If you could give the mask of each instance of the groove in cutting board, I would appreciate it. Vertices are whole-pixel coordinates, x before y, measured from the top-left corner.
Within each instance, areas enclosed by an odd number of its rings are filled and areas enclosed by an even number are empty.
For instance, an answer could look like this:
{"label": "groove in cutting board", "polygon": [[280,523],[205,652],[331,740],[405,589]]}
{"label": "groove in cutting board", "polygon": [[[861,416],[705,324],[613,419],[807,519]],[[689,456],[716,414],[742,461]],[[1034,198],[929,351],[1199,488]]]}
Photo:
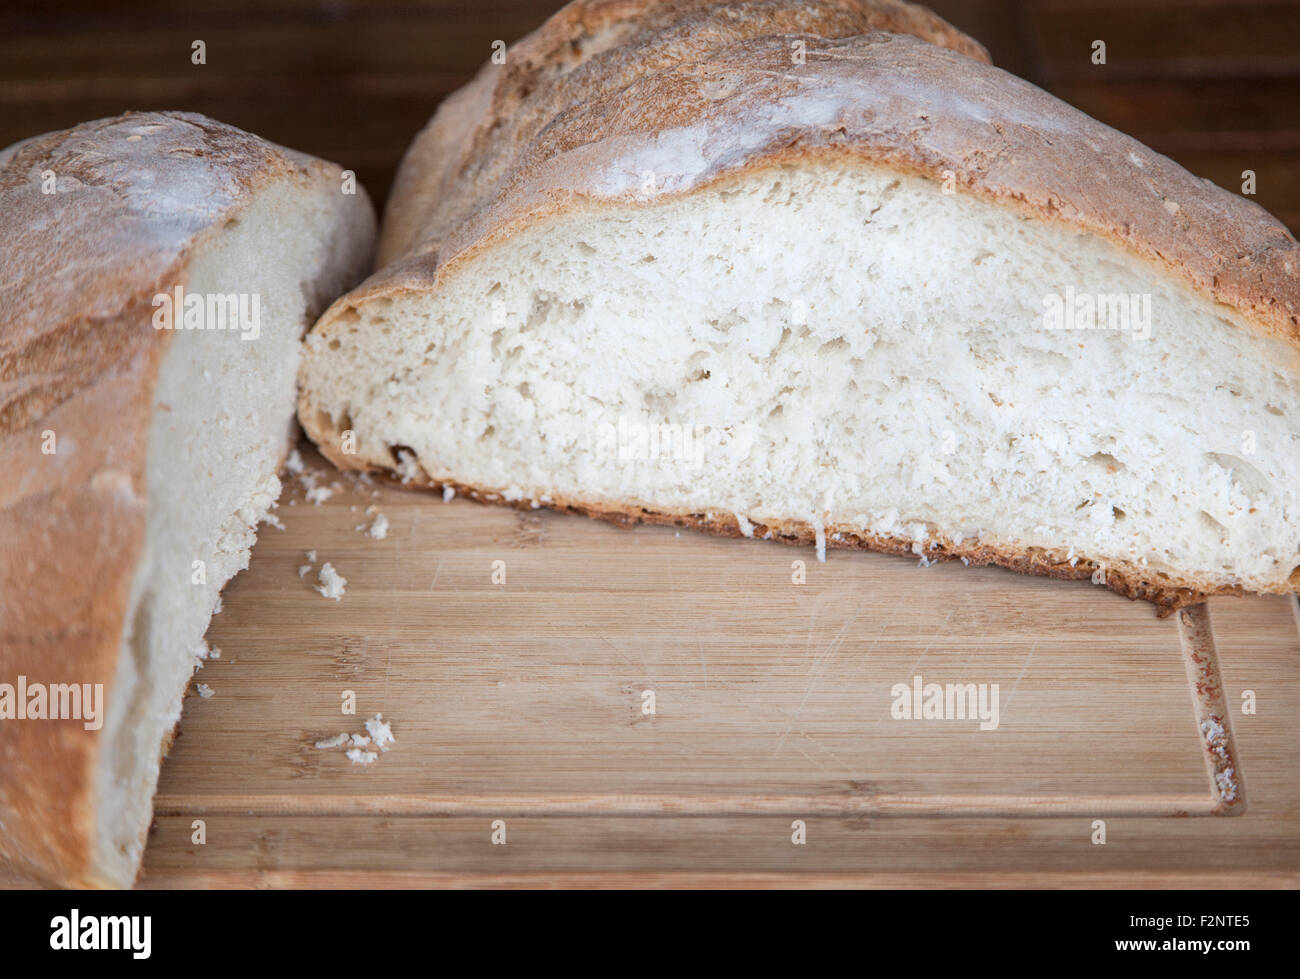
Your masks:
{"label": "groove in cutting board", "polygon": [[1210,796],[1131,798],[1079,798],[1036,796],[817,796],[697,795],[626,796],[602,794],[583,796],[466,795],[449,797],[411,795],[355,796],[320,795],[244,796],[159,796],[154,810],[158,816],[196,816],[217,814],[343,816],[360,815],[413,816],[479,816],[487,818],[522,816],[574,816],[589,815],[631,817],[663,815],[727,816],[762,816],[779,815],[851,818],[917,816],[1006,817],[1137,817],[1223,814],[1229,809]]}
{"label": "groove in cutting board", "polygon": [[302,794],[282,795],[158,795],[154,810],[161,816],[243,813],[249,814],[435,816],[565,816],[589,814],[606,816],[695,815],[798,815],[851,817],[920,816],[996,817],[1237,815],[1245,811],[1245,781],[1239,767],[1215,649],[1208,607],[1202,604],[1179,613],[1179,632],[1197,730],[1204,737],[1209,789],[1208,795],[1074,798],[1057,796],[864,794],[795,796],[693,793],[689,795],[563,794],[538,795],[465,793],[458,796],[395,794],[347,796]]}
{"label": "groove in cutting board", "polygon": [[[425,816],[489,815],[819,814],[844,816],[1164,816],[1240,812],[1206,789],[1201,732],[1187,721],[1226,716],[1212,643],[1188,643],[1189,627],[1100,589],[954,565],[928,567],[881,555],[835,553],[819,565],[809,550],[653,528],[624,531],[585,519],[452,502],[341,476],[308,451],[309,469],[340,488],[319,507],[291,487],[278,511],[286,531],[264,527],[249,570],[233,581],[208,638],[225,652],[200,674],[217,695],[188,701],[182,736],[165,766],[157,807],[161,817],[209,813]],[[890,715],[891,686],[917,675],[939,682],[994,682],[1001,688],[1001,726],[982,732],[974,722],[896,721]],[[393,724],[399,743],[367,770],[312,746],[380,710]],[[310,550],[349,579],[342,602],[325,601],[297,571]],[[1220,693],[1189,705],[1180,647],[1197,651],[1202,688]],[[388,539],[376,541],[357,531],[372,504],[390,520]],[[358,717],[340,717],[337,705],[343,688],[358,693]],[[655,689],[660,709],[648,718],[638,710],[644,690]],[[509,567],[506,585],[491,583],[495,560]],[[806,563],[807,585],[792,584],[794,561]]]}
{"label": "groove in cutting board", "polygon": [[1245,782],[1238,760],[1232,732],[1231,713],[1227,706],[1217,657],[1208,605],[1202,604],[1179,612],[1179,630],[1189,685],[1191,690],[1198,732],[1203,740],[1211,797],[1214,801],[1212,812],[1216,815],[1237,815],[1244,812],[1246,804]]}

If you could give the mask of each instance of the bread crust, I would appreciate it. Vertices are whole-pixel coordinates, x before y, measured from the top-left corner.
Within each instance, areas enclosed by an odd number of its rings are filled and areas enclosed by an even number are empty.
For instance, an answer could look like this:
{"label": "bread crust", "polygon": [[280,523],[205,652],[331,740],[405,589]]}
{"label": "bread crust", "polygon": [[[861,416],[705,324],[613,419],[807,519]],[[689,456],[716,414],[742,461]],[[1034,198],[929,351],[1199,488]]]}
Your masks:
{"label": "bread crust", "polygon": [[[727,49],[780,36],[784,45],[776,69],[788,69],[798,41],[811,58],[826,39],[851,37],[879,31],[908,34],[982,62],[990,61],[984,47],[923,7],[900,0],[746,0],[577,0],[561,9],[534,32],[510,46],[503,64],[486,63],[472,82],[446,99],[406,152],[385,211],[377,265],[381,267],[405,255],[437,250],[461,225],[503,190],[526,180],[531,160],[563,151],[573,142],[602,143],[614,130],[583,112],[583,106],[623,104],[652,133],[675,123],[674,114],[702,115],[698,110],[661,85],[666,73],[694,66],[715,82],[732,77]],[[572,174],[580,194],[583,172]]]}
{"label": "bread crust", "polygon": [[[994,565],[1021,574],[1049,577],[1060,580],[1090,580],[1132,600],[1144,600],[1154,605],[1161,619],[1216,595],[1242,595],[1243,588],[1183,578],[1132,562],[1119,562],[1103,565],[1082,556],[1074,556],[1061,549],[1020,548],[973,539],[959,542],[936,532],[929,535],[919,550],[916,540],[892,535],[866,534],[851,525],[827,524],[820,536],[826,549],[864,550],[933,561],[957,561],[976,566]],[[483,505],[502,505],[523,511],[546,509],[598,519],[628,530],[641,524],[680,527],[727,537],[769,540],[806,548],[818,543],[819,531],[805,520],[751,521],[750,534],[743,531],[735,515],[726,511],[696,513],[684,508],[662,508],[640,501],[607,501],[560,495],[544,499],[509,499],[503,490],[418,475],[402,480],[389,468],[357,463],[358,456],[343,454],[337,442],[317,445],[322,454],[337,467],[368,472],[401,486],[432,492],[453,491],[457,495]]]}
{"label": "bread crust", "polygon": [[[0,253],[5,259],[0,281],[0,596],[0,682],[103,683],[106,703],[112,696],[133,576],[143,546],[148,511],[147,450],[159,370],[174,334],[151,326],[153,296],[185,282],[194,250],[236,217],[271,181],[290,179],[319,193],[338,193],[340,168],[288,150],[202,116],[188,113],[130,113],[27,140],[0,152]],[[103,731],[87,731],[80,720],[0,721],[0,857],[59,885],[112,886],[95,865],[96,773]],[[41,453],[46,430],[57,438],[55,454]]]}
{"label": "bread crust", "polygon": [[[572,4],[444,103],[407,152],[386,212],[378,272],[321,317],[305,357],[299,415],[307,434],[342,468],[392,468],[385,446],[346,456],[339,451],[339,424],[316,404],[308,377],[311,358],[324,355],[335,330],[355,329],[358,309],[366,303],[434,292],[476,255],[547,219],[619,206],[650,206],[785,166],[861,165],[924,178],[1021,214],[1105,239],[1216,304],[1226,321],[1285,342],[1280,351],[1300,373],[1300,249],[1287,228],[1255,204],[1221,189],[1025,81],[991,66],[980,49],[940,22],[876,22],[855,30],[853,17],[885,16],[877,5],[840,3],[669,4],[623,1]],[[935,555],[1059,578],[1093,577],[1096,565],[1060,554],[936,539]],[[1139,564],[1105,568],[1111,590],[1155,603],[1162,613],[1239,588],[1208,580],[1173,580]],[[723,533],[736,532],[733,519],[663,512],[640,502],[577,500],[548,504],[622,523],[670,523]],[[913,542],[827,527],[828,545],[910,553]],[[774,530],[773,537],[802,544],[814,540],[811,526],[791,524]],[[743,10],[744,29],[732,30],[730,9]],[[791,61],[796,41],[804,43],[805,64]]]}
{"label": "bread crust", "polygon": [[[435,290],[455,265],[543,217],[601,201],[651,205],[778,162],[798,163],[831,155],[918,175],[1021,212],[1028,219],[1053,221],[1112,241],[1217,303],[1235,323],[1300,345],[1300,248],[1286,227],[1256,204],[1220,188],[1025,81],[988,64],[951,27],[910,24],[920,37],[868,28],[845,37],[852,24],[884,18],[877,4],[764,2],[724,4],[621,2],[572,4],[508,51],[504,65],[486,64],[474,81],[446,100],[406,153],[386,210],[377,273],[323,316],[318,332],[367,300]],[[752,9],[753,17],[734,30],[728,11]],[[806,64],[791,64],[791,44],[805,43]]]}

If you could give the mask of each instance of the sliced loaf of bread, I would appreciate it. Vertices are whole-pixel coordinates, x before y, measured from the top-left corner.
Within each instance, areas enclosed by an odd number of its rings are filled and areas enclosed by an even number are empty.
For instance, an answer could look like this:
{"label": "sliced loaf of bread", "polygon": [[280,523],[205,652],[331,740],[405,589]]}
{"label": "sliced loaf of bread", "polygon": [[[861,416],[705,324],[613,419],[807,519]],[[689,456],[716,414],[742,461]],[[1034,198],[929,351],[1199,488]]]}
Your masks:
{"label": "sliced loaf of bread", "polygon": [[203,638],[224,582],[246,566],[257,526],[279,495],[278,473],[294,429],[295,378],[303,333],[323,307],[368,272],[374,245],[374,215],[367,198],[337,166],[292,152],[199,115],[143,112],[94,122],[33,139],[0,152],[0,477],[0,855],[56,884],[128,887],[140,864],[161,757],[170,744],[187,684],[205,653]]}
{"label": "sliced loaf of bread", "polygon": [[309,335],[301,374],[300,421],[329,458],[342,467],[390,471],[411,484],[451,488],[481,500],[572,510],[624,523],[660,522],[827,547],[866,548],[1092,581],[1170,611],[1216,593],[1295,591],[1300,579],[1300,250],[1288,230],[1251,201],[1216,186],[988,62],[979,47],[931,21],[887,19],[890,3],[629,3],[572,3],[447,101],[409,149],[387,210],[376,275],[333,305]]}

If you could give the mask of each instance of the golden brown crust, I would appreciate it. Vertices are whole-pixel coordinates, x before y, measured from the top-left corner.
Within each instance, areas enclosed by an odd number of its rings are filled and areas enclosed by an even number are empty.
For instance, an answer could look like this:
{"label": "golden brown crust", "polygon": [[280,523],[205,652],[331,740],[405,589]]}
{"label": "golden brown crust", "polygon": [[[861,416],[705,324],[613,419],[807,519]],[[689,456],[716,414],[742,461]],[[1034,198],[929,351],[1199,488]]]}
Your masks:
{"label": "golden brown crust", "polygon": [[796,40],[813,52],[824,39],[845,38],[878,31],[908,34],[987,63],[986,49],[925,8],[898,0],[742,0],[577,0],[557,12],[541,28],[510,46],[503,64],[487,63],[471,83],[447,99],[407,151],[386,210],[378,260],[380,266],[414,250],[417,243],[433,244],[451,235],[458,225],[520,176],[526,155],[549,152],[550,137],[600,139],[601,129],[570,126],[568,115],[588,104],[633,98],[628,107],[654,127],[665,127],[674,108],[671,95],[659,91],[660,74],[680,67],[716,65],[714,89],[725,88],[729,64],[715,61],[724,50],[752,39],[783,37],[782,69],[790,67]]}
{"label": "golden brown crust", "polygon": [[[456,264],[519,228],[552,214],[599,202],[652,203],[772,164],[834,155],[954,184],[955,189],[1111,240],[1232,311],[1243,324],[1300,345],[1300,249],[1287,229],[1256,204],[1194,176],[1173,162],[1042,91],[973,57],[900,33],[865,33],[852,25],[872,18],[859,4],[650,4],[656,19],[643,21],[645,3],[572,4],[444,103],[407,153],[388,205],[377,274],[323,317],[321,329],[368,298],[434,290]],[[935,28],[920,36],[961,47],[956,36]],[[805,42],[806,64],[792,63],[791,44]],[[590,10],[604,11],[597,28],[580,16]],[[746,13],[733,30],[731,7]]]}
{"label": "golden brown crust", "polygon": [[[146,457],[158,371],[173,334],[151,328],[152,296],[186,280],[190,254],[245,206],[260,187],[279,177],[337,185],[338,168],[280,148],[231,127],[188,113],[130,113],[34,138],[0,152],[0,253],[4,258],[0,289],[0,596],[0,683],[15,684],[20,674],[37,683],[101,683],[111,699],[134,569],[142,548],[147,516]],[[94,866],[97,764],[102,731],[86,731],[81,721],[0,721],[0,856],[57,883],[78,886],[108,885]],[[46,431],[56,438],[54,455],[41,452]]]}
{"label": "golden brown crust", "polygon": [[[92,419],[110,419],[123,432],[135,432],[148,425],[150,390],[140,379],[158,368],[163,345],[144,345],[74,395],[35,417],[27,430],[5,428],[0,441],[0,525],[0,639],[0,682],[16,685],[21,674],[33,683],[102,683],[111,692],[134,564],[141,550],[145,524],[144,493],[145,444],[124,439],[98,448]],[[89,863],[95,832],[94,778],[100,737],[75,720],[30,722],[7,720],[0,725],[0,856],[54,879],[82,887],[96,884]],[[37,461],[43,431],[53,431],[61,441],[60,452],[44,467]],[[100,325],[105,332],[128,333],[134,330],[130,314]]]}
{"label": "golden brown crust", "polygon": [[[1083,557],[1073,557],[1063,550],[1001,546],[974,539],[955,542],[938,533],[931,534],[920,552],[912,539],[888,535],[866,534],[853,526],[828,524],[823,532],[826,549],[864,550],[936,561],[957,561],[976,566],[994,565],[1021,574],[1049,577],[1060,580],[1090,580],[1132,600],[1145,600],[1155,606],[1161,619],[1184,607],[1199,604],[1212,595],[1242,595],[1242,588],[1179,580],[1168,574],[1130,562],[1101,565]],[[507,499],[504,491],[447,480],[436,481],[420,475],[400,481],[390,469],[366,464],[355,455],[343,453],[335,439],[317,443],[322,455],[339,468],[365,471],[417,490],[440,492],[449,487],[458,495],[481,504],[504,505],[520,510],[547,509],[602,520],[628,530],[640,524],[681,527],[728,537],[749,537],[805,547],[817,544],[818,530],[804,521],[752,522],[749,534],[745,534],[734,514],[721,510],[712,513],[660,508],[647,503],[588,500],[555,495],[543,500]]]}

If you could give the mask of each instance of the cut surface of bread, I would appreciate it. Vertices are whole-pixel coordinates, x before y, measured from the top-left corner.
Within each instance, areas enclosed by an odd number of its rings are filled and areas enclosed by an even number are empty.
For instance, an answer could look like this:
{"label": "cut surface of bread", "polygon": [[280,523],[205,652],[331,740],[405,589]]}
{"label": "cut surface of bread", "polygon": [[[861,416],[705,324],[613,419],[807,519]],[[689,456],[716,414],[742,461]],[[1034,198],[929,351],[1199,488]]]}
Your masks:
{"label": "cut surface of bread", "polygon": [[[203,637],[223,584],[246,567],[259,523],[281,494],[277,474],[290,444],[301,336],[322,306],[321,275],[338,276],[355,257],[331,252],[349,230],[333,197],[309,197],[289,179],[268,184],[231,225],[195,252],[188,269],[185,291],[205,295],[256,294],[260,300],[260,335],[253,341],[211,331],[179,332],[161,363],[150,430],[146,485],[151,490],[145,544],[133,580],[124,643],[103,734],[98,796],[100,862],[116,880],[129,880],[139,863],[161,759],[157,746],[169,738],[180,717],[180,696],[205,652]],[[203,582],[196,582],[194,560],[204,561]]]}
{"label": "cut surface of bread", "polygon": [[[1241,328],[1213,304],[1107,241],[1036,222],[977,199],[948,197],[932,182],[865,165],[779,166],[650,208],[633,206],[567,213],[532,226],[456,269],[431,299],[414,295],[367,303],[328,332],[310,388],[323,425],[342,417],[358,435],[357,459],[391,466],[403,452],[427,481],[468,485],[504,501],[537,501],[638,513],[645,510],[731,523],[744,534],[813,536],[821,546],[880,537],[919,556],[1037,553],[1082,576],[1098,570],[1167,589],[1285,591],[1300,560],[1300,449],[1288,421],[1300,413],[1294,350],[1284,341]],[[1067,293],[1143,298],[1128,329],[1066,330],[1047,326],[1044,298]]]}
{"label": "cut surface of bread", "polygon": [[[452,97],[410,149],[391,202],[377,275],[334,305],[311,332],[301,375],[300,421],[340,467],[384,469],[417,484],[460,486],[482,499],[568,508],[623,522],[669,522],[832,547],[864,547],[1092,580],[1170,611],[1215,592],[1295,590],[1300,559],[1300,442],[1292,427],[1300,407],[1300,292],[1295,239],[1269,215],[1024,82],[964,54],[897,32],[806,40],[807,63],[790,63],[792,35],[773,28],[667,55],[630,27],[626,46],[660,53],[632,77],[626,50],[605,49],[566,74],[561,54],[537,55],[552,26],[519,44],[524,56]],[[518,105],[517,74],[541,80]],[[556,82],[536,62],[552,58]]]}
{"label": "cut surface of bread", "polygon": [[[92,123],[7,150],[0,191],[26,222],[26,248],[86,284],[78,293],[36,292],[32,317],[9,321],[0,358],[12,370],[0,448],[13,467],[2,480],[0,682],[100,684],[104,690],[102,726],[90,731],[78,719],[0,720],[0,853],[57,884],[129,887],[140,866],[160,763],[180,717],[184,689],[207,653],[203,638],[224,583],[246,566],[258,524],[279,497],[278,470],[290,445],[301,335],[320,308],[365,273],[373,245],[374,217],[364,194],[347,195],[338,167],[292,153],[199,116],[149,113]],[[176,297],[176,290],[204,301],[205,318],[159,330],[160,296]],[[56,238],[79,223],[87,245],[80,253]],[[208,299],[234,298],[221,330]],[[40,200],[40,173],[55,174],[53,202]],[[54,433],[54,453],[42,455],[42,431]],[[125,223],[130,232],[110,249],[103,238],[121,234]],[[22,282],[2,300],[17,304]]]}

